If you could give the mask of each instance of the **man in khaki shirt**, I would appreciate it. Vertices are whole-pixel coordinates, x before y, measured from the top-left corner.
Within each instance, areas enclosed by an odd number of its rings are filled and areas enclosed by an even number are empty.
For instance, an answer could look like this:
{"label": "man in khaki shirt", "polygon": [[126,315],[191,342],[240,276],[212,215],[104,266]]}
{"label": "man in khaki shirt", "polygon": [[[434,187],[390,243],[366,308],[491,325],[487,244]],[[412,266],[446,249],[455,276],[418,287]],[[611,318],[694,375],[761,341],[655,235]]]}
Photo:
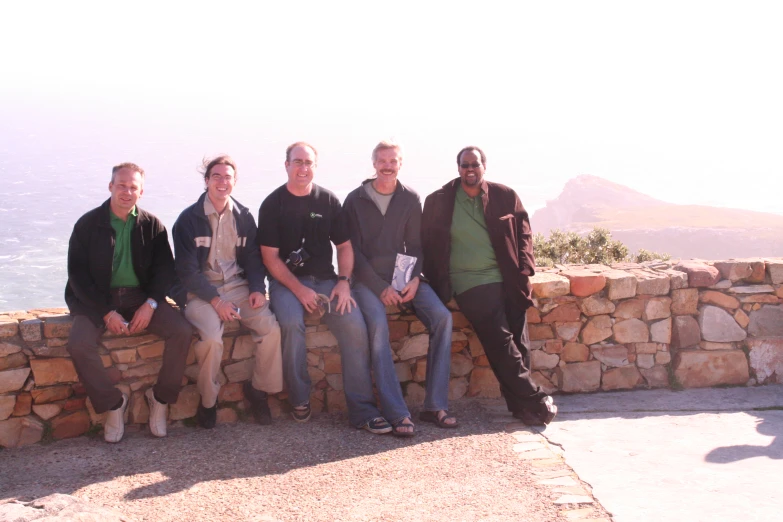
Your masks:
{"label": "man in khaki shirt", "polygon": [[173,227],[177,273],[187,293],[186,317],[198,331],[200,339],[194,347],[199,365],[197,384],[202,398],[197,413],[198,424],[206,428],[215,427],[218,395],[224,377],[220,372],[223,355],[223,331],[225,322],[237,320],[250,329],[252,339],[256,344],[255,363],[251,381],[245,383],[244,392],[251,404],[254,416],[260,424],[272,423],[267,399],[268,394],[283,391],[282,364],[279,325],[265,297],[265,271],[255,240],[257,229],[253,216],[246,208],[230,196],[237,179],[235,162],[228,156],[220,156],[205,164],[204,175],[206,190],[196,203],[184,210]]}

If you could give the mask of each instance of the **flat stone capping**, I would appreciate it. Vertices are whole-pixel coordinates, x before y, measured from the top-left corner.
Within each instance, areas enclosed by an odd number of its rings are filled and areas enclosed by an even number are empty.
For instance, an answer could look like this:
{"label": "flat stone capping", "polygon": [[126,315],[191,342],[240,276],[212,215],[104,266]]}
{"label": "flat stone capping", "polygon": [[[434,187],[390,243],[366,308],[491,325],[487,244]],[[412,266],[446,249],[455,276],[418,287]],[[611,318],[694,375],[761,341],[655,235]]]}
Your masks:
{"label": "flat stone capping", "polygon": [[[753,385],[783,382],[783,258],[714,261],[691,260],[674,263],[568,266],[540,270],[532,279],[534,306],[527,311],[533,380],[548,393],[577,393],[642,388],[692,388],[722,385]],[[0,447],[17,447],[50,438],[69,438],[100,429],[104,416],[95,413],[65,348],[72,321],[65,308],[51,308],[0,313]],[[157,336],[145,332],[129,337],[103,336],[99,353],[112,379],[130,398],[128,425],[141,429],[147,422],[149,414],[143,392],[154,383],[161,364],[164,343]],[[453,319],[450,401],[466,397],[500,397],[500,390],[486,355],[472,328],[453,300],[449,305]],[[422,406],[426,389],[426,358],[429,340],[425,326],[414,316],[390,306],[387,310],[393,358],[406,401],[412,407]],[[314,412],[345,410],[339,349],[336,340],[325,325],[312,318],[306,321],[307,368],[312,380],[311,401]],[[249,332],[235,322],[226,324],[217,422],[233,423],[246,415],[242,384],[251,375],[253,347]],[[199,400],[195,354],[190,350],[180,400],[170,407],[169,423],[187,423],[195,414]],[[289,412],[285,391],[270,398],[270,406],[276,418]]]}

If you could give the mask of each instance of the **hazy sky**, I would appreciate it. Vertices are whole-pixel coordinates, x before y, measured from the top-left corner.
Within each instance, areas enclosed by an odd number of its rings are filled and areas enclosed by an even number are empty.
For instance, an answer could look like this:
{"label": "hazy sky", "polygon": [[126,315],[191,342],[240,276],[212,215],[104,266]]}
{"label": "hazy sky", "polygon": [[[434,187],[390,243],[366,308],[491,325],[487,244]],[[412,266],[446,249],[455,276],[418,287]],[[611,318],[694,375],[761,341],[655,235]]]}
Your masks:
{"label": "hazy sky", "polygon": [[100,144],[106,135],[125,139],[129,150],[146,138],[204,144],[204,154],[258,146],[278,154],[267,170],[279,169],[284,145],[299,139],[314,140],[321,153],[321,167],[369,173],[369,152],[379,139],[394,135],[407,147],[402,176],[416,179],[421,192],[429,191],[456,174],[454,156],[463,145],[478,144],[488,152],[488,176],[514,185],[532,208],[557,195],[566,181],[580,174],[595,174],[671,202],[709,204],[779,212],[783,181],[783,2],[704,1],[446,2],[271,2],[248,8],[245,2],[72,2],[2,2],[0,116],[0,154],[15,155],[19,143],[32,136]]}

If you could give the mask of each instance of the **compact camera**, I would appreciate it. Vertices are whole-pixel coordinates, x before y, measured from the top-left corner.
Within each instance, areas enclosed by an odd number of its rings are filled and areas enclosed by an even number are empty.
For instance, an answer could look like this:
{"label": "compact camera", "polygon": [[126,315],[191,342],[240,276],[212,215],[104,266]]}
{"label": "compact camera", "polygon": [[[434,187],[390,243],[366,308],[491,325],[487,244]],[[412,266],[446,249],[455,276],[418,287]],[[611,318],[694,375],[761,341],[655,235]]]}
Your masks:
{"label": "compact camera", "polygon": [[309,253],[305,250],[304,246],[302,246],[296,250],[289,253],[288,257],[285,262],[287,266],[288,265],[297,268],[303,266],[304,262],[311,257]]}

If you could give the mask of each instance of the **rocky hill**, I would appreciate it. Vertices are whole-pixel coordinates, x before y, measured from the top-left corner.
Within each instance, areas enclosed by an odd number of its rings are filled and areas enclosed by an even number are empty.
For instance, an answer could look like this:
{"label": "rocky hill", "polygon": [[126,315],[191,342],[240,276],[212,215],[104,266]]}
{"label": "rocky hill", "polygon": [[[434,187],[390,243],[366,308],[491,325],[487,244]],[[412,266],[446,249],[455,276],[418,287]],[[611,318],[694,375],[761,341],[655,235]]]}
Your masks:
{"label": "rocky hill", "polygon": [[678,205],[661,201],[626,187],[595,176],[582,175],[567,182],[561,194],[534,213],[531,219],[533,230],[547,235],[553,229],[585,233],[597,226],[609,229],[615,239],[619,239],[635,252],[640,248],[668,253],[677,258],[721,259],[760,256],[783,256],[783,215],[700,205]]}

